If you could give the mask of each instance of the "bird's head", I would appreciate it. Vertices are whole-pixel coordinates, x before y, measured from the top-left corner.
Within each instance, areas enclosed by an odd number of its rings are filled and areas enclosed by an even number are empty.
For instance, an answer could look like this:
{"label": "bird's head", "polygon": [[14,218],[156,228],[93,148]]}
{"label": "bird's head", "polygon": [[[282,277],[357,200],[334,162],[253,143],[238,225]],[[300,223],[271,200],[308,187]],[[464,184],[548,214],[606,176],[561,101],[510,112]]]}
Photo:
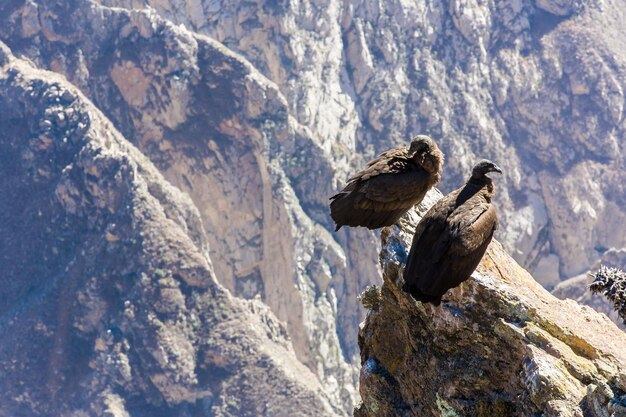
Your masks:
{"label": "bird's head", "polygon": [[429,137],[425,135],[417,135],[411,142],[408,152],[408,157],[413,158],[417,156],[419,157],[425,154],[430,152],[434,148],[436,148],[436,145],[433,140]]}
{"label": "bird's head", "polygon": [[412,141],[407,152],[408,156],[424,169],[434,175],[433,180],[435,184],[439,181],[444,160],[444,155],[433,140],[429,136],[423,135],[417,135]]}
{"label": "bird's head", "polygon": [[496,172],[502,174],[502,170],[496,164],[489,160],[483,159],[476,164],[473,168],[472,173],[472,178],[479,179],[485,177],[488,173],[492,172]]}

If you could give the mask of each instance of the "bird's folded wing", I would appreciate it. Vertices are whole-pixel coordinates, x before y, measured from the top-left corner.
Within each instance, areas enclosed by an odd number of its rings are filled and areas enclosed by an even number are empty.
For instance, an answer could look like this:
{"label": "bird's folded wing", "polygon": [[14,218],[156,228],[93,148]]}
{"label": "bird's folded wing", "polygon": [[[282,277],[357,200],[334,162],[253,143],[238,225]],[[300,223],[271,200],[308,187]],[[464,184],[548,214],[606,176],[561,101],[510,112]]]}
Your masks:
{"label": "bird's folded wing", "polygon": [[450,236],[444,210],[439,211],[431,209],[417,226],[408,258],[405,276],[405,280],[410,277],[425,276],[429,276],[434,269],[436,269],[436,265],[445,254],[450,244]]}
{"label": "bird's folded wing", "polygon": [[[477,204],[471,207],[461,216],[457,218],[460,221],[450,227],[454,230],[458,230],[452,242],[449,253],[460,256],[465,256],[475,251],[483,245],[486,241],[491,239],[495,230],[496,230],[498,221],[495,207],[487,202],[481,204]],[[450,219],[454,221],[457,219]]]}
{"label": "bird's folded wing", "polygon": [[450,223],[448,218],[450,213],[454,211],[456,202],[462,189],[457,189],[439,200],[433,205],[423,217],[416,227],[412,243],[411,252],[420,253],[420,259],[433,265],[437,263],[446,252],[450,244],[452,237],[450,230]]}
{"label": "bird's folded wing", "polygon": [[348,184],[368,180],[368,179],[382,174],[397,173],[406,170],[410,162],[407,158],[407,151],[406,147],[400,147],[402,148],[393,149],[380,154],[377,158],[369,162],[367,168],[357,173],[348,180]]}
{"label": "bird's folded wing", "polygon": [[380,175],[370,179],[366,182],[362,183],[355,191],[359,193],[359,198],[356,206],[363,208],[368,208],[377,206],[385,210],[405,208],[410,208],[414,204],[417,198],[421,199],[428,188],[428,173],[424,171],[410,171],[391,175]]}

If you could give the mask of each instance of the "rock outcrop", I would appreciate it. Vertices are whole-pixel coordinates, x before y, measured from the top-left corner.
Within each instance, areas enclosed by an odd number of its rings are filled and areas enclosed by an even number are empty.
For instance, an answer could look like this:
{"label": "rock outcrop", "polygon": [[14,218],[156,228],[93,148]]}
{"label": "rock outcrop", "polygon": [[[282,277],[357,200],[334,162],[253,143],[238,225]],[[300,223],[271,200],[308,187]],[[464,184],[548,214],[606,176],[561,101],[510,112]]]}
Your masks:
{"label": "rock outcrop", "polygon": [[3,268],[0,278],[0,414],[16,416],[85,415],[108,416],[293,416],[346,415],[336,398],[328,396],[318,378],[297,359],[284,325],[259,300],[247,301],[235,298],[217,282],[210,256],[210,245],[200,215],[189,197],[168,183],[148,159],[129,143],[88,99],[61,76],[34,68],[30,63],[14,58],[8,49],[0,43],[0,175],[0,251]]}
{"label": "rock outcrop", "polygon": [[[509,256],[498,242],[494,241],[473,277],[446,295],[447,302],[437,307],[416,302],[401,290],[402,274],[414,227],[426,206],[405,216],[401,225],[385,229],[381,255],[384,283],[376,296],[371,289],[366,296],[371,309],[359,335],[361,351],[360,391],[363,402],[355,412],[355,416],[555,416],[622,416],[626,411],[626,334],[618,329],[607,317],[571,300],[561,301],[552,296]],[[427,205],[439,198],[432,193]]]}

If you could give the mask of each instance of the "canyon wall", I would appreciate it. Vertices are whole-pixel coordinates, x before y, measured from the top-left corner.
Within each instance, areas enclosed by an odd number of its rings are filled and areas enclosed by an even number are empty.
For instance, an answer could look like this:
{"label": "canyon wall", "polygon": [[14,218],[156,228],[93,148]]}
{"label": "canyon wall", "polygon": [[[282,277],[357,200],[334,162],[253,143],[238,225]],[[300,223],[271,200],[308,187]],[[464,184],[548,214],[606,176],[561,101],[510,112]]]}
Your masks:
{"label": "canyon wall", "polygon": [[441,188],[447,192],[463,182],[471,165],[479,157],[490,157],[505,169],[496,199],[502,218],[498,237],[506,249],[548,289],[593,267],[604,254],[624,248],[625,198],[623,93],[626,77],[622,1],[454,1],[416,3],[407,1],[259,1],[237,2],[207,0],[16,0],[0,4],[0,37],[19,59],[59,75],[80,90],[88,102],[153,164],[166,182],[188,197],[205,232],[207,253],[216,281],[236,297],[264,304],[284,327],[298,361],[313,373],[330,402],[347,414],[357,402],[358,354],[357,332],[365,312],[355,298],[368,285],[380,282],[378,231],[344,230],[334,234],[327,207],[328,199],[354,170],[382,150],[406,142],[415,133],[431,134],[447,156]]}
{"label": "canyon wall", "polygon": [[4,179],[0,185],[0,251],[3,268],[0,295],[0,365],[3,370],[0,380],[0,415],[51,416],[55,415],[124,417],[133,416],[293,416],[301,416],[346,415],[338,398],[327,395],[321,381],[297,358],[285,326],[258,300],[247,301],[235,298],[217,282],[210,254],[209,240],[198,211],[189,197],[168,183],[149,160],[129,143],[87,99],[60,75],[35,69],[30,63],[17,59],[0,43],[0,157],[0,171]]}

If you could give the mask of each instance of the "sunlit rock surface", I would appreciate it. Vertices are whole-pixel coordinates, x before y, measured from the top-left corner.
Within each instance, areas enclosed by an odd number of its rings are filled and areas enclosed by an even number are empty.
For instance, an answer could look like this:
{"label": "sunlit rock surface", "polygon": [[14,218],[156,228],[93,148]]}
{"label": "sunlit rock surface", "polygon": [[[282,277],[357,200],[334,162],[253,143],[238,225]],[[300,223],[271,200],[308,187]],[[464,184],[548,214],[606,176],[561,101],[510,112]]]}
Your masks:
{"label": "sunlit rock surface", "polygon": [[[571,300],[561,301],[552,296],[509,256],[498,242],[494,241],[473,277],[446,295],[446,302],[439,307],[418,303],[401,290],[403,269],[415,225],[426,206],[404,217],[401,226],[384,229],[381,257],[384,281],[378,301],[369,313],[359,335],[361,354],[360,392],[363,403],[355,411],[354,416],[584,416],[621,416],[626,412],[626,334],[618,329],[607,317]],[[425,206],[431,205],[438,196],[433,191]]]}

